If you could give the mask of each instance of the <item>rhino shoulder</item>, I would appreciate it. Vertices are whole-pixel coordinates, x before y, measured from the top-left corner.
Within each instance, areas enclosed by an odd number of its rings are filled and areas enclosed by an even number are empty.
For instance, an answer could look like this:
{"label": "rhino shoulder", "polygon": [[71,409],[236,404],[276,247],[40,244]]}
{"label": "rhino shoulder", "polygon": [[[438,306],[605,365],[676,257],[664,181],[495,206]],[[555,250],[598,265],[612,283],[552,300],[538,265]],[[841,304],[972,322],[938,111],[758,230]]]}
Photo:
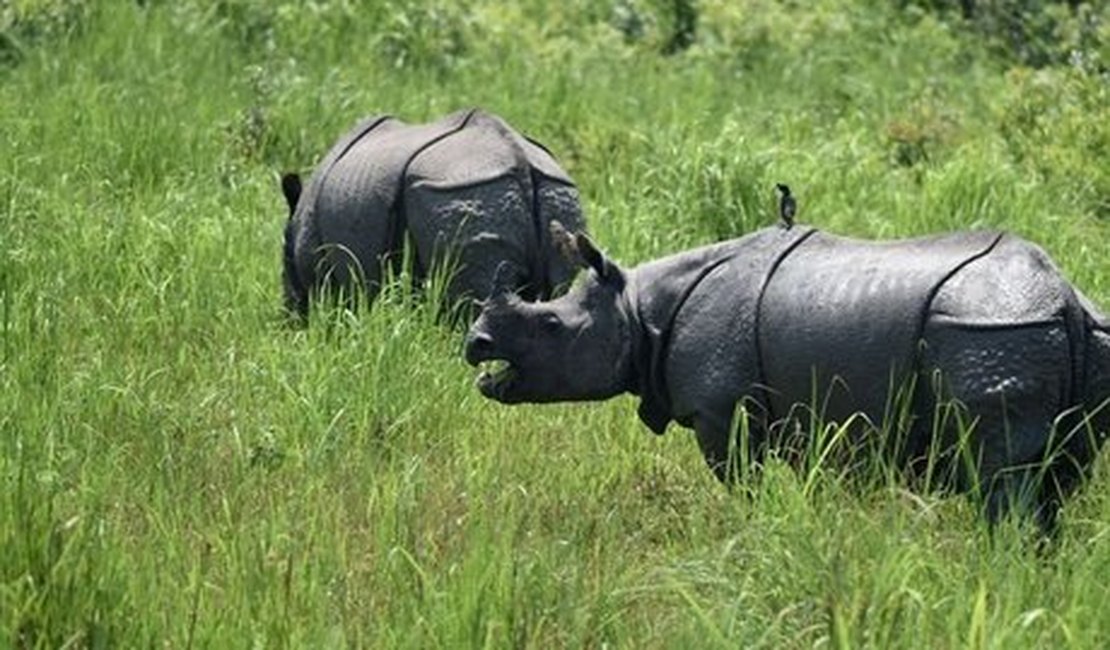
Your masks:
{"label": "rhino shoulder", "polygon": [[657,421],[663,416],[684,423],[699,415],[711,414],[713,420],[728,419],[738,399],[753,393],[761,375],[755,343],[758,304],[767,281],[782,258],[816,231],[805,226],[787,230],[769,227],[740,238],[703,247],[651,262],[637,269],[634,289],[641,328],[647,340],[639,345],[637,364],[640,384],[637,391],[643,401],[641,416],[652,429],[661,432],[644,416],[646,412]]}

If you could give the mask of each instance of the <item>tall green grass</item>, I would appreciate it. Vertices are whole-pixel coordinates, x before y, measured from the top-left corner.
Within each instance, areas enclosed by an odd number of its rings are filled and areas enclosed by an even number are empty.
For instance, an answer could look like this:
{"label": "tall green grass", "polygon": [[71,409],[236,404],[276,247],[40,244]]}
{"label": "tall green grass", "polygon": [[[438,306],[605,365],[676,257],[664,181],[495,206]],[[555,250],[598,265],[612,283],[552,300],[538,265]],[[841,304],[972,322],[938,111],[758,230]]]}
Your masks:
{"label": "tall green grass", "polygon": [[[638,423],[631,397],[595,404],[504,407],[480,399],[460,355],[462,338],[400,284],[365,314],[319,313],[305,331],[285,328],[280,309],[281,170],[308,170],[338,134],[365,113],[391,112],[417,122],[466,105],[483,105],[551,147],[579,182],[593,232],[605,249],[627,264],[751,230],[774,220],[774,182],[788,182],[799,196],[801,220],[851,235],[893,237],[964,227],[1005,227],[1040,242],[1090,297],[1110,306],[1106,208],[1110,108],[1097,40],[1081,61],[1028,69],[981,36],[988,22],[966,23],[936,3],[646,1],[506,2],[158,2],[27,0],[0,9],[0,645],[4,647],[801,647],[1103,647],[1110,634],[1105,612],[1110,580],[1110,510],[1104,470],[1067,506],[1055,551],[1039,556],[1017,523],[988,534],[970,501],[911,493],[896,481],[859,482],[819,466],[801,473],[777,461],[732,492],[714,482],[689,434],[677,428],[657,439]],[[674,47],[680,5],[697,9],[697,32],[689,47]],[[1087,7],[1105,40],[1107,10]]]}

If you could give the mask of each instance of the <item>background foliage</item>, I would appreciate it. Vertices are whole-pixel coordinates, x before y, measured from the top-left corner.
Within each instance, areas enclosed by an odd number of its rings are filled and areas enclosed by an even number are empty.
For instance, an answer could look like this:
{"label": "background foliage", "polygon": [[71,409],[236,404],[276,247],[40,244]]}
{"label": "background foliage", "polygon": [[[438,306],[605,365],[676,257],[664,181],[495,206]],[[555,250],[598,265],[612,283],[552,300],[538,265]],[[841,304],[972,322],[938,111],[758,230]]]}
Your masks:
{"label": "background foliage", "polygon": [[1069,506],[1055,552],[1038,557],[1016,524],[989,538],[966,500],[911,494],[895,481],[852,482],[819,465],[796,472],[772,462],[762,478],[730,493],[712,481],[687,431],[647,436],[628,397],[601,404],[506,408],[481,400],[459,355],[461,336],[436,325],[433,311],[398,287],[367,315],[323,314],[307,331],[289,331],[280,321],[279,244],[285,213],[276,178],[285,169],[308,170],[339,133],[365,113],[390,112],[418,122],[467,105],[483,105],[552,148],[579,182],[596,239],[627,264],[749,231],[774,220],[774,182],[793,185],[804,221],[851,235],[893,237],[965,227],[1004,227],[1040,242],[1088,296],[1110,306],[1110,9],[1105,3],[1023,1],[657,0],[137,1],[11,0],[0,5],[0,617],[0,647],[258,646],[983,647],[1103,647],[1110,636],[1110,506],[1104,469]]}

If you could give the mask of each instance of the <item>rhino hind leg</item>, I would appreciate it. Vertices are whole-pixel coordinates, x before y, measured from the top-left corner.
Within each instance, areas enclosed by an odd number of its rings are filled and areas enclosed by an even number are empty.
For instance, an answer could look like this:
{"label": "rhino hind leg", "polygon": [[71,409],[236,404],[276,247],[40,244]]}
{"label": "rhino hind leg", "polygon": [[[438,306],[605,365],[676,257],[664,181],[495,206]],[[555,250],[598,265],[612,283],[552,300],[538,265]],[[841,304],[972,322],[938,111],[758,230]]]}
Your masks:
{"label": "rhino hind leg", "polygon": [[1064,500],[1088,479],[1097,455],[1110,432],[1110,329],[1105,320],[1096,319],[1089,322],[1085,359],[1087,370],[1085,382],[1087,396],[1082,407],[1075,408],[1062,415],[1055,424],[1053,448],[1049,450],[1050,459],[1041,488],[1040,501],[1054,512],[1060,508]]}
{"label": "rhino hind leg", "polygon": [[1062,319],[1007,327],[970,325],[952,322],[928,324],[926,330],[925,370],[938,380],[933,386],[942,405],[955,404],[968,416],[933,426],[933,436],[941,436],[935,447],[948,450],[954,487],[964,490],[978,488],[986,520],[995,523],[1012,513],[1032,517],[1045,532],[1051,532],[1061,501],[1077,482],[1078,470],[1089,464],[1083,451],[1083,434],[1068,410],[1071,367],[1062,361],[1071,357],[1068,331]]}
{"label": "rhino hind leg", "polygon": [[1057,532],[1058,515],[1065,501],[1089,475],[1092,465],[1093,454],[1097,449],[1089,424],[1078,410],[1058,418],[1054,423],[1044,422],[1028,435],[1036,435],[1039,430],[1049,441],[1039,456],[1019,466],[1004,468],[985,478],[981,485],[985,518],[992,524],[996,524],[1010,514],[1030,518],[1045,536],[1052,536]]}
{"label": "rhino hind leg", "polygon": [[383,264],[388,263],[379,256],[372,256],[377,262],[363,265],[359,258],[346,249],[337,247],[327,250],[317,264],[316,274],[317,280],[317,298],[323,298],[332,305],[341,305],[344,309],[352,310],[371,304],[381,291],[383,270]]}
{"label": "rhino hind leg", "polygon": [[1032,516],[1044,533],[1055,532],[1057,515],[1064,502],[1089,476],[1097,454],[1110,431],[1110,329],[1103,318],[1089,319],[1085,355],[1087,370],[1085,385],[1087,397],[1084,404],[1064,411],[1050,422],[1031,423],[1033,427],[1039,427],[1047,442],[1037,461],[1020,481],[1012,478],[999,480],[989,494],[987,515],[993,522],[1015,506]]}
{"label": "rhino hind leg", "polygon": [[518,290],[527,298],[532,298],[532,261],[535,256],[531,241],[533,228],[525,189],[515,177],[504,176],[468,186],[443,188],[417,182],[406,194],[406,204],[410,212],[408,227],[426,273],[439,278],[444,306],[451,310],[470,300],[484,300],[497,291]]}
{"label": "rhino hind leg", "polygon": [[984,482],[982,507],[984,517],[993,528],[1010,515],[1030,519],[1044,535],[1053,535],[1057,529],[1057,518],[1062,502],[1062,496],[1050,487],[1046,468],[1034,466],[1000,472]]}

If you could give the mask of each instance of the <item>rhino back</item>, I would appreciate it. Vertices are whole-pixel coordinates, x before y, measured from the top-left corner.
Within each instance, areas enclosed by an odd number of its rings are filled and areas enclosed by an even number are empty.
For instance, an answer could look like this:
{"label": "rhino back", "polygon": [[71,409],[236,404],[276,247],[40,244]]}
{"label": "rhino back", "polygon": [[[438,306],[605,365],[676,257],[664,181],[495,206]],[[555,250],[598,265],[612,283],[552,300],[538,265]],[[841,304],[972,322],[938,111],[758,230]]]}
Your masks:
{"label": "rhino back", "polygon": [[989,252],[1001,235],[993,231],[886,242],[867,242],[819,233],[797,248],[770,279],[759,306],[758,343],[772,411],[782,417],[796,402],[811,403],[815,397],[829,419],[840,421],[857,412],[864,413],[878,425],[886,411],[892,387],[899,390],[914,366],[916,349],[926,314],[936,291],[961,268]]}
{"label": "rhino back", "polygon": [[501,119],[475,108],[469,115],[464,127],[454,131],[420,151],[407,170],[407,187],[420,185],[451,189],[478,184],[506,175],[515,175],[524,180],[529,176],[529,160],[523,147],[525,140]]}
{"label": "rhino back", "polygon": [[938,290],[929,310],[930,323],[985,327],[996,326],[1009,327],[1065,318],[1067,306],[1076,298],[1073,290],[1044,251],[1032,243],[1007,234],[989,254],[973,261],[956,273]]}
{"label": "rhino back", "polygon": [[[923,334],[923,365],[926,371],[940,370],[950,393],[964,401],[981,401],[984,395],[1008,395],[1010,411],[1036,405],[1042,420],[1076,404],[1082,395],[1082,359],[1079,353],[1087,334],[1080,299],[1042,249],[1030,243],[1008,235],[988,254],[963,267],[939,289],[930,307]],[[1027,406],[1015,403],[1024,397],[1029,397]]]}

